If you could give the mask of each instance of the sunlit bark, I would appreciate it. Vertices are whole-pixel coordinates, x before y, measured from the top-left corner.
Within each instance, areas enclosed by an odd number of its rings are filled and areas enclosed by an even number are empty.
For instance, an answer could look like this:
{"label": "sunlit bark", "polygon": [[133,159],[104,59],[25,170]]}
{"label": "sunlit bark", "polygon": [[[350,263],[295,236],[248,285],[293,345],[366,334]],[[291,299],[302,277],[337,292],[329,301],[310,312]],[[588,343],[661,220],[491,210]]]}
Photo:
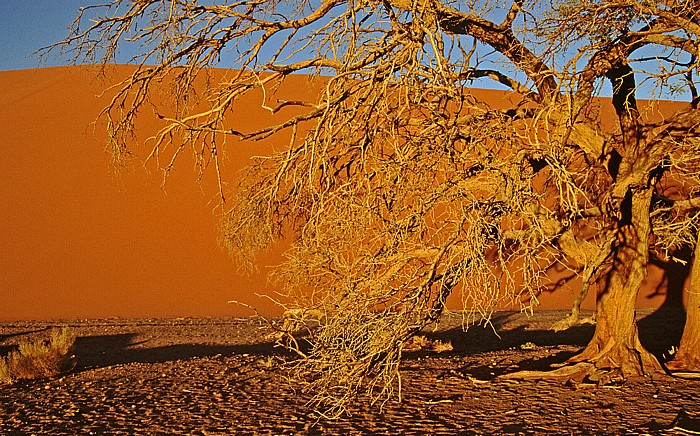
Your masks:
{"label": "sunlit bark", "polygon": [[642,282],[646,275],[650,229],[649,220],[649,209],[651,197],[651,191],[647,189],[631,194],[630,202],[623,207],[629,208],[630,220],[621,227],[612,251],[612,262],[606,278],[606,286],[600,290],[597,299],[596,317],[597,321],[594,337],[582,353],[571,359],[572,362],[590,362],[594,364],[597,371],[618,371],[620,376],[641,375],[650,375],[663,372],[662,367],[654,356],[642,346],[639,340],[637,326],[635,320],[635,305]]}

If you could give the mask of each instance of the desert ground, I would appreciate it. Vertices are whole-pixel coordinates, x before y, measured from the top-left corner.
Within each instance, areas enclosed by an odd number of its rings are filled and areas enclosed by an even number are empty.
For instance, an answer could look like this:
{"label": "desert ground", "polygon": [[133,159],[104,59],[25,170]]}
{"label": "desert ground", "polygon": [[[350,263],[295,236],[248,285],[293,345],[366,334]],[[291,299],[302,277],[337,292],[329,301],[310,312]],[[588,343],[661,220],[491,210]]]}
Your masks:
{"label": "desert ground", "polygon": [[[545,369],[576,354],[592,336],[593,326],[587,325],[556,333],[546,328],[565,315],[565,311],[539,311],[533,316],[501,311],[492,318],[493,327],[474,326],[463,332],[459,313],[446,316],[436,330],[425,333],[430,338],[453,342],[453,351],[439,353],[423,350],[406,354],[402,366],[403,395],[401,404],[395,398],[381,407],[360,397],[348,415],[336,420],[323,419],[305,404],[310,395],[295,389],[288,379],[288,364],[294,357],[270,341],[270,319],[240,318],[120,319],[63,321],[21,321],[0,323],[0,352],[5,353],[19,342],[44,336],[51,327],[69,325],[77,334],[74,370],[54,379],[24,381],[0,388],[0,434],[16,435],[103,434],[490,434],[700,434],[700,379],[666,378],[629,380],[615,385],[599,386],[592,381],[570,382],[505,380],[497,376],[524,369]],[[664,359],[680,334],[682,311],[639,311],[641,337],[646,346]]]}

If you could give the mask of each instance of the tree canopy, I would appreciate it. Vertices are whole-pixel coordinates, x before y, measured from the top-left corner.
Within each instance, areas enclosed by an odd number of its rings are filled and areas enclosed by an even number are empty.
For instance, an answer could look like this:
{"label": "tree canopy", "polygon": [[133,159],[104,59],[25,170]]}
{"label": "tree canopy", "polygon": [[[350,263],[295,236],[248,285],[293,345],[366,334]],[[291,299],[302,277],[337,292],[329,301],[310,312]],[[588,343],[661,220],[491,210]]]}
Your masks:
{"label": "tree canopy", "polygon": [[[297,366],[316,402],[336,414],[360,391],[382,400],[400,386],[398,369],[404,342],[440,317],[449,294],[459,294],[470,312],[488,316],[499,303],[510,302],[530,310],[553,268],[565,268],[583,281],[582,296],[591,288],[597,291],[596,333],[586,349],[555,375],[597,374],[605,379],[661,373],[665,368],[639,343],[633,308],[651,256],[670,260],[681,247],[695,250],[699,223],[700,115],[696,85],[700,27],[697,1],[668,0],[572,0],[526,1],[370,0],[284,1],[116,0],[82,9],[67,39],[53,47],[72,55],[76,62],[110,63],[122,45],[138,46],[137,71],[117,86],[114,98],[102,114],[108,120],[109,146],[117,160],[130,157],[139,146],[131,141],[136,118],[168,76],[175,107],[156,107],[164,125],[145,152],[166,174],[187,148],[193,152],[201,171],[213,171],[219,178],[222,242],[245,264],[254,264],[256,254],[285,237],[292,243],[275,275],[294,308],[318,310],[324,317]],[[221,171],[226,150],[242,141],[261,141],[284,129],[292,133],[288,148],[256,160],[229,192]],[[281,122],[256,131],[236,131],[230,127],[238,98],[264,89],[264,107],[275,113],[301,108]],[[322,77],[324,89],[313,101],[275,100],[275,90],[293,73]],[[699,308],[689,305],[688,323],[675,368],[698,369]],[[650,99],[685,98],[689,103],[676,113],[664,113],[655,104],[638,102],[640,95]],[[197,92],[194,85],[214,67],[229,69],[222,79]],[[474,87],[496,85],[508,93],[499,103],[485,98]],[[577,307],[563,327],[578,321]]]}

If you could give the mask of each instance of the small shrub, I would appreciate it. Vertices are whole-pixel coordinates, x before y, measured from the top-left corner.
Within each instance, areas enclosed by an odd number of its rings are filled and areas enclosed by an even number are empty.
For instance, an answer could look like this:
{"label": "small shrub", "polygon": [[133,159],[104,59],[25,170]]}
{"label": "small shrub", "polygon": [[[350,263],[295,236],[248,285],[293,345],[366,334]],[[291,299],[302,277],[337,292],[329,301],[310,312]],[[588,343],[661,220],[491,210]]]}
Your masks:
{"label": "small shrub", "polygon": [[7,384],[12,383],[12,377],[10,369],[6,358],[0,358],[0,384]]}
{"label": "small shrub", "polygon": [[70,369],[72,352],[76,336],[72,329],[65,328],[52,330],[49,339],[30,342],[19,343],[18,350],[10,352],[6,357],[0,359],[0,383],[8,384],[20,379],[33,379],[53,376]]}

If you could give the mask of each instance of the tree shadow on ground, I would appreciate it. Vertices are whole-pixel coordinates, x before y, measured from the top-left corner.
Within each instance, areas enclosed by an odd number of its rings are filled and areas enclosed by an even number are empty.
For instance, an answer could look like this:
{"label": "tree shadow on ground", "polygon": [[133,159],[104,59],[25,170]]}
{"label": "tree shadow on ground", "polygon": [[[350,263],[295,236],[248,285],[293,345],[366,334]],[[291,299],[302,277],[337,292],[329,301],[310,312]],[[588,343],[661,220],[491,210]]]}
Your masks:
{"label": "tree shadow on ground", "polygon": [[[576,326],[564,331],[556,332],[548,329],[539,324],[533,327],[516,312],[502,312],[493,315],[488,325],[473,325],[466,332],[458,325],[441,331],[424,333],[429,339],[452,342],[453,351],[442,355],[463,358],[474,357],[475,366],[464,367],[474,376],[493,376],[517,370],[548,370],[554,364],[563,363],[588,344],[594,334],[594,325]],[[158,363],[204,357],[240,355],[244,354],[262,356],[290,356],[291,352],[276,345],[274,341],[266,341],[261,337],[251,337],[249,343],[233,345],[221,344],[192,344],[182,343],[148,348],[136,333],[110,335],[78,337],[75,344],[76,370],[130,363]],[[663,361],[663,357],[673,345],[678,343],[684,323],[678,318],[685,313],[675,308],[663,308],[639,320],[640,341]],[[523,359],[510,365],[489,365],[479,368],[480,354],[516,349]],[[407,361],[433,353],[418,351],[403,354]]]}
{"label": "tree shadow on ground", "polygon": [[638,321],[639,337],[642,344],[663,363],[671,360],[673,354],[671,350],[678,347],[684,329],[686,317],[686,313],[683,307],[662,305],[659,309]]}
{"label": "tree shadow on ground", "polygon": [[[0,343],[2,343],[9,339],[44,332],[50,330],[50,326],[42,328],[27,330],[9,334],[4,334],[0,335]],[[0,356],[5,356],[9,354],[9,353],[18,349],[18,344],[10,344],[6,345],[0,345]]]}
{"label": "tree shadow on ground", "polygon": [[122,334],[80,337],[76,340],[74,351],[76,362],[76,371],[130,363],[162,363],[171,361],[218,356],[227,356],[247,354],[251,355],[272,356],[285,354],[284,350],[277,348],[273,342],[264,342],[236,345],[196,344],[176,344],[150,348],[138,347],[137,334]]}
{"label": "tree shadow on ground", "polygon": [[[503,374],[522,370],[537,371],[553,370],[553,365],[562,364],[582,350],[593,337],[595,325],[581,325],[557,332],[539,326],[532,328],[527,325],[527,321],[512,322],[519,315],[512,313],[500,313],[493,316],[489,325],[474,325],[465,332],[460,326],[435,333],[426,333],[427,337],[434,340],[451,341],[453,348],[451,355],[462,357],[472,356],[475,364],[463,366],[460,371],[481,379],[493,378]],[[663,363],[671,358],[670,349],[678,346],[683,330],[685,319],[685,312],[682,307],[664,306],[647,315],[639,317],[638,324],[640,342]],[[497,352],[515,349],[522,360],[511,362],[499,362],[495,366],[492,361],[484,365],[479,355],[486,353],[495,353],[493,357],[498,362]],[[419,352],[406,354],[408,359],[426,356],[428,352]]]}
{"label": "tree shadow on ground", "polygon": [[[458,373],[467,374],[478,379],[491,379],[509,372],[524,370],[550,370],[552,365],[564,362],[585,346],[593,336],[594,326],[590,325],[576,326],[564,331],[557,332],[543,328],[533,328],[528,326],[526,321],[512,322],[521,314],[505,312],[492,315],[489,325],[474,325],[465,331],[459,326],[438,332],[425,334],[429,339],[452,342],[453,350],[447,355],[456,356],[468,363],[452,369]],[[522,360],[504,361],[498,352],[507,350],[512,357],[514,349]],[[422,351],[406,354],[407,359],[419,358],[430,354]]]}
{"label": "tree shadow on ground", "polygon": [[34,334],[37,333],[43,332],[51,329],[51,327],[42,327],[44,328],[39,328],[35,329],[22,331],[14,333],[8,334],[0,334],[0,342],[3,342],[8,339],[21,336]]}
{"label": "tree shadow on ground", "polygon": [[594,328],[590,325],[576,326],[564,331],[557,332],[543,328],[531,328],[526,321],[514,322],[518,317],[524,316],[513,312],[494,313],[488,325],[476,325],[469,327],[465,332],[460,325],[440,333],[427,334],[431,339],[448,340],[452,342],[454,353],[465,355],[504,350],[530,343],[541,347],[559,345],[566,345],[585,346],[592,337]]}
{"label": "tree shadow on ground", "polygon": [[663,363],[671,359],[672,355],[670,351],[673,347],[678,348],[686,320],[686,313],[683,302],[686,282],[690,274],[694,249],[686,245],[677,250],[674,254],[673,258],[685,260],[683,262],[669,260],[663,261],[653,256],[649,262],[663,271],[663,278],[658,284],[654,292],[648,295],[648,299],[660,296],[665,297],[662,305],[652,313],[638,321],[639,335],[641,343]]}

